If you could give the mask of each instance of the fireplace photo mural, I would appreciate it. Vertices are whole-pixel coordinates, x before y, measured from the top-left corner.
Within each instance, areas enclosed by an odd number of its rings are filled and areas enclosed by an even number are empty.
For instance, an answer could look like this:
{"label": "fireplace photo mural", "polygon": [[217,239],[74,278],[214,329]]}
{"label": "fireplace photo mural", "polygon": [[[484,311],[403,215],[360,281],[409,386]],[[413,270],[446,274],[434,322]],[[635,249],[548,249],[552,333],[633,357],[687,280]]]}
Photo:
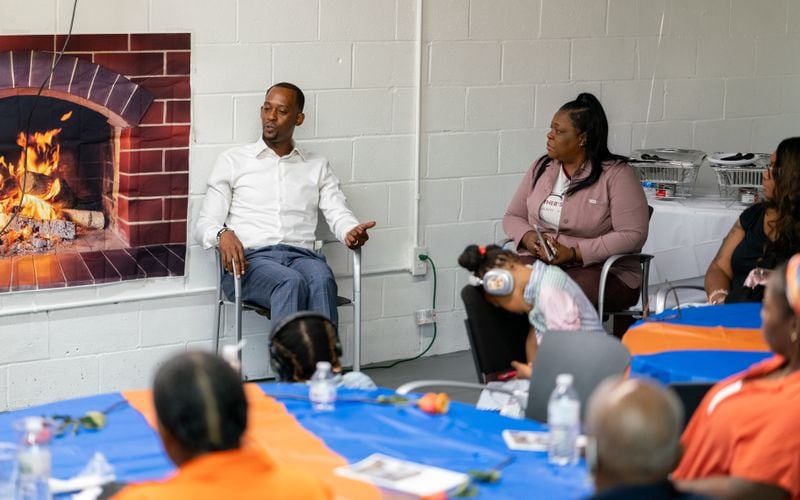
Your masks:
{"label": "fireplace photo mural", "polygon": [[187,224],[190,105],[190,34],[118,34],[110,35],[72,35],[61,59],[56,54],[64,44],[64,35],[0,36],[0,234],[0,293],[88,285],[184,274]]}

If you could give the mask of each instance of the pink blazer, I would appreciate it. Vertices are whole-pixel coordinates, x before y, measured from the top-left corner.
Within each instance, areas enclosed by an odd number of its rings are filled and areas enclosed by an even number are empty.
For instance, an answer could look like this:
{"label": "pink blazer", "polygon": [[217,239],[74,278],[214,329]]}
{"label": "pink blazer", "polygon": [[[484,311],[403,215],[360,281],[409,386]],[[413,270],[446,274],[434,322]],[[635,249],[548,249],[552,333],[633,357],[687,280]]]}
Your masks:
{"label": "pink blazer", "polygon": [[[533,230],[533,225],[538,224],[544,231],[555,235],[559,242],[565,245],[579,247],[585,266],[602,263],[611,255],[620,253],[639,252],[647,239],[649,216],[646,198],[639,179],[635,171],[624,161],[608,161],[603,163],[602,173],[596,183],[575,193],[565,196],[558,231],[549,228],[539,220],[539,208],[552,190],[562,166],[560,161],[554,159],[533,188],[533,177],[541,162],[535,162],[525,175],[510,202],[503,218],[503,231],[519,245],[524,234]],[[613,268],[612,272],[631,288],[639,287],[641,279],[638,262],[623,262]],[[590,167],[586,164],[573,175],[572,184],[588,176]]]}

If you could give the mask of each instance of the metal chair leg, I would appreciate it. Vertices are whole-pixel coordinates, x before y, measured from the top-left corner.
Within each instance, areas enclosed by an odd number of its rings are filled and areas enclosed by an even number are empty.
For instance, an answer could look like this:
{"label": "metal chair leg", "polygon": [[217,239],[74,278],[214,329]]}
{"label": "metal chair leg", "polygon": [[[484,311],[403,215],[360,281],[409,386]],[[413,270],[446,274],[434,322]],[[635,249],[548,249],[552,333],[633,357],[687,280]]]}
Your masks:
{"label": "metal chair leg", "polygon": [[220,331],[221,327],[221,312],[223,305],[222,300],[218,297],[215,309],[215,317],[214,321],[215,327],[214,353],[219,356]]}
{"label": "metal chair leg", "polygon": [[354,342],[353,365],[353,371],[357,372],[360,371],[361,345],[361,250],[360,248],[353,251],[353,299],[354,315],[353,319],[354,325]]}
{"label": "metal chair leg", "polygon": [[237,271],[235,261],[233,265],[234,279],[235,309],[236,309],[235,316],[236,346],[238,346],[237,353],[240,369],[240,374],[243,380],[245,380],[244,372],[242,368],[242,352],[243,348],[242,343],[242,318],[243,302],[241,290],[241,277],[237,275]]}
{"label": "metal chair leg", "polygon": [[222,310],[224,306],[224,302],[223,291],[221,282],[223,273],[220,261],[220,256],[218,251],[215,251],[216,263],[217,267],[220,271],[217,281],[217,292],[215,313],[214,320],[215,329],[214,340],[214,351],[216,355],[220,355],[220,335]]}

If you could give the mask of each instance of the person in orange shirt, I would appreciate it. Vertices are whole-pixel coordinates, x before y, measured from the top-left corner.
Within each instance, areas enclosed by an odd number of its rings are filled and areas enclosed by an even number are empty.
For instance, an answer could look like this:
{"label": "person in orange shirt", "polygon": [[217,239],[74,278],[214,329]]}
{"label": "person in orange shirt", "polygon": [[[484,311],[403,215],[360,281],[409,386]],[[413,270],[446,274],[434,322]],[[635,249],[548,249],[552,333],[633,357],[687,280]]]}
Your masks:
{"label": "person in orange shirt", "polygon": [[800,254],[795,254],[786,265],[780,266],[770,273],[763,301],[761,315],[764,337],[775,356],[715,385],[705,397],[692,418],[682,438],[685,454],[672,477],[681,489],[704,493],[717,498],[784,498],[800,499],[800,433],[797,426],[800,421]]}
{"label": "person in orange shirt", "polygon": [[118,500],[132,500],[185,499],[198,500],[228,498],[234,499],[299,499],[320,500],[332,498],[332,493],[321,481],[308,472],[279,465],[263,452],[241,442],[247,423],[247,401],[238,373],[219,357],[203,352],[191,352],[178,355],[168,361],[159,369],[154,382],[153,394],[158,422],[158,431],[166,453],[178,468],[174,475],[165,480],[129,485],[113,497]]}

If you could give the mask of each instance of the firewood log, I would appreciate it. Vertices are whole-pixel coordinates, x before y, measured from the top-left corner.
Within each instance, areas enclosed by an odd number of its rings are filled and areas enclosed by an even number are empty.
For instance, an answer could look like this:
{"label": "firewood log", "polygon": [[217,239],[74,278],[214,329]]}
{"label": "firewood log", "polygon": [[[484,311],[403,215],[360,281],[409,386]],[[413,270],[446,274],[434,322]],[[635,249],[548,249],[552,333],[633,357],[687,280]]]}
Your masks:
{"label": "firewood log", "polygon": [[105,226],[105,218],[102,211],[98,211],[75,209],[63,209],[62,213],[65,219],[69,220],[82,227],[93,229],[103,229]]}
{"label": "firewood log", "polygon": [[[58,180],[60,186],[60,190],[50,201],[58,202],[67,205],[71,205],[74,197],[71,190],[65,180],[60,178],[47,175],[31,171],[27,171],[24,175],[24,189],[26,194],[30,194],[39,197],[46,195],[51,189],[54,183]],[[20,189],[22,189],[22,185],[19,185]]]}

